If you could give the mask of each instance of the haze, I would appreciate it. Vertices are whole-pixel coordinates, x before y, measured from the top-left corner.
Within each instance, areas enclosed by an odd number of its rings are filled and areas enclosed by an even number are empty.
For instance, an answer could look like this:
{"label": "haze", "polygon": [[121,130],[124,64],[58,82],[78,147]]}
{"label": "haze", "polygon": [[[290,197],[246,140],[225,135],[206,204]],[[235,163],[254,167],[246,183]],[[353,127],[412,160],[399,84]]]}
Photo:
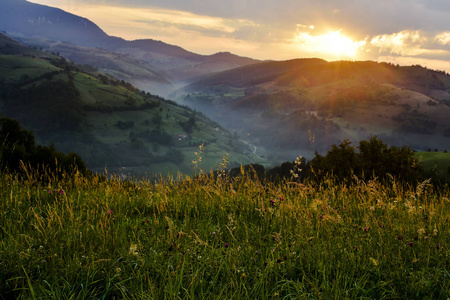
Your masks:
{"label": "haze", "polygon": [[403,65],[420,64],[431,68],[450,72],[450,28],[447,23],[450,10],[450,0],[384,0],[376,1],[360,0],[326,1],[260,0],[205,1],[191,0],[184,1],[166,0],[157,0],[150,3],[140,0],[116,0],[112,1],[96,0],[35,0],[31,2],[57,7],[92,20],[110,35],[119,36],[129,40],[149,38],[180,46],[190,51],[202,54],[210,54],[222,51],[227,51],[240,55],[260,59],[282,60],[301,57],[317,57],[329,60],[366,60],[385,61]]}

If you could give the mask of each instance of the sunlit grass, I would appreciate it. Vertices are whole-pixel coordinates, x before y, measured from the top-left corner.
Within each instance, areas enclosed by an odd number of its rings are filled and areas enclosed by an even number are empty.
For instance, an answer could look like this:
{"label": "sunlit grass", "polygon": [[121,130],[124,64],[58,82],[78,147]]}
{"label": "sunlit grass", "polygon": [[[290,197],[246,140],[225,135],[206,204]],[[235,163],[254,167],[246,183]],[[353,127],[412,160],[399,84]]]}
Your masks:
{"label": "sunlit grass", "polygon": [[88,298],[169,299],[287,299],[420,298],[445,299],[450,296],[449,269],[449,189],[435,190],[426,182],[408,187],[398,185],[356,181],[350,186],[341,185],[330,179],[320,184],[285,182],[279,185],[252,180],[246,173],[233,180],[222,177],[217,178],[205,173],[194,179],[180,175],[176,178],[163,178],[153,183],[145,181],[134,183],[99,177],[87,179],[76,174],[58,179],[50,173],[29,172],[25,180],[2,173],[0,181],[0,294],[5,299],[84,299]]}

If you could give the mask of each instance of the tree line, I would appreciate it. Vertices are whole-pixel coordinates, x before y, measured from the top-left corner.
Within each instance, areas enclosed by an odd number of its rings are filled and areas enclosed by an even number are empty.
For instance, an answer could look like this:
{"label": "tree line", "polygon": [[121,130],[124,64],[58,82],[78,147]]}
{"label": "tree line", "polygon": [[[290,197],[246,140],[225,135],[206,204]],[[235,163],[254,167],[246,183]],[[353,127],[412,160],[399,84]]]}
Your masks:
{"label": "tree line", "polygon": [[[287,179],[298,181],[311,180],[320,182],[327,178],[332,177],[339,181],[348,183],[356,178],[364,180],[378,179],[382,181],[393,178],[402,183],[413,183],[422,179],[422,164],[414,157],[415,151],[409,147],[397,147],[393,146],[389,147],[381,140],[375,136],[367,140],[360,141],[357,147],[353,146],[349,140],[345,140],[338,145],[332,145],[330,149],[324,156],[316,152],[314,158],[308,162],[304,158],[300,158],[293,162],[286,162],[278,166],[272,168],[266,169],[261,165],[257,164],[249,165],[242,167],[246,173],[250,173],[254,176],[260,179],[275,182]],[[230,177],[235,177],[241,175],[241,168],[233,168],[228,173]]]}
{"label": "tree line", "polygon": [[30,167],[34,169],[44,168],[49,168],[55,174],[61,174],[65,172],[69,173],[77,171],[84,175],[88,174],[87,166],[78,154],[71,152],[67,154],[62,153],[56,150],[54,145],[48,146],[36,145],[34,136],[32,132],[22,128],[21,124],[16,120],[10,118],[2,117],[0,120],[0,169],[2,172],[23,173],[23,166]]}

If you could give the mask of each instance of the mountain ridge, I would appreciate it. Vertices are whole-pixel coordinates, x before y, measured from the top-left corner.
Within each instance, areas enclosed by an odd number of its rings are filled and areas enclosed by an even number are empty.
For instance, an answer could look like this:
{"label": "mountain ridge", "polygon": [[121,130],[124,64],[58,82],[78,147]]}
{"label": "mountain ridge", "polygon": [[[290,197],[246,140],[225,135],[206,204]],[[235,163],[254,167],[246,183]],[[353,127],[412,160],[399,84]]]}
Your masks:
{"label": "mountain ridge", "polygon": [[[4,8],[0,12],[0,30],[6,31],[9,36],[22,38],[39,37],[44,37],[51,40],[69,42],[80,46],[97,47],[123,54],[127,54],[145,61],[170,76],[171,81],[183,82],[210,73],[218,72],[246,64],[258,62],[257,60],[232,54],[227,55],[227,59],[223,59],[223,54],[202,55],[191,52],[178,46],[151,39],[141,39],[129,41],[119,37],[110,36],[94,23],[87,19],[49,6],[41,5],[22,0],[18,1],[4,0]],[[214,58],[221,58],[219,62]]]}

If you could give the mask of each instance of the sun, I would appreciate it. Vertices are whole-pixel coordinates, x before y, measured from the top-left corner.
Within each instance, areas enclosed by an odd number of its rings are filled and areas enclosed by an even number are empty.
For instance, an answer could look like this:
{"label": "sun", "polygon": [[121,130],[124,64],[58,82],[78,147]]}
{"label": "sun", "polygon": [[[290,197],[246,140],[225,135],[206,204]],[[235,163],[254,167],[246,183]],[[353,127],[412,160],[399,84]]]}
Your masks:
{"label": "sun", "polygon": [[327,58],[355,58],[359,49],[367,42],[363,41],[355,41],[348,37],[342,34],[341,29],[336,31],[332,31],[321,35],[312,35],[308,32],[298,32],[294,38],[294,43],[302,50],[321,54]]}
{"label": "sun", "polygon": [[349,38],[341,34],[341,31],[336,31],[320,36],[319,37],[320,44],[322,47],[322,49],[326,49],[328,53],[329,52],[338,56],[343,56],[354,57],[356,54],[357,47],[356,43]]}

